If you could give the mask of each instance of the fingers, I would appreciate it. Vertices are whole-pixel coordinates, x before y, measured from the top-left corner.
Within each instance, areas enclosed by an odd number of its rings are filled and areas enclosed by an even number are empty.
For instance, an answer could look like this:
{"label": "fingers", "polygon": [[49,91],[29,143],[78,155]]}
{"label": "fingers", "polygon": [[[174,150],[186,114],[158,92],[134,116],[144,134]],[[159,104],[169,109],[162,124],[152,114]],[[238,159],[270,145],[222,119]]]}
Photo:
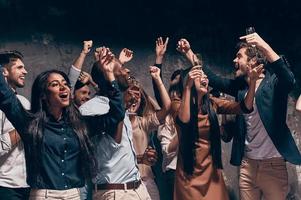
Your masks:
{"label": "fingers", "polygon": [[93,43],[93,41],[91,40],[87,40],[89,41],[83,41],[83,48],[85,52],[86,53],[87,53],[91,50]]}
{"label": "fingers", "polygon": [[183,38],[179,40],[177,46],[177,48],[176,48],[179,52],[184,53],[185,53],[190,49],[190,45],[188,41],[185,39]]}
{"label": "fingers", "polygon": [[156,42],[156,46],[159,46],[164,45],[162,37],[158,37],[160,38],[157,38]]}
{"label": "fingers", "polygon": [[156,150],[151,147],[147,147],[149,148],[146,148],[145,153],[147,156],[148,161],[152,162],[157,160],[158,158],[158,156]]}
{"label": "fingers", "polygon": [[114,54],[109,50],[111,49],[104,47],[102,47],[100,48],[99,59],[102,65],[105,65],[109,63],[113,60],[114,56]]}
{"label": "fingers", "polygon": [[91,48],[93,44],[93,41],[91,40],[87,40],[89,41],[83,41],[84,45],[85,46]]}
{"label": "fingers", "polygon": [[156,41],[156,47],[162,47],[166,48],[168,44],[169,41],[169,37],[167,37],[164,43],[162,37],[158,37]]}
{"label": "fingers", "polygon": [[155,73],[160,72],[160,69],[158,67],[154,66],[150,66],[149,69],[150,73]]}
{"label": "fingers", "polygon": [[245,35],[240,37],[239,39],[241,40],[245,40],[247,43],[255,46],[260,40],[260,36],[256,33],[252,33],[252,34]]}
{"label": "fingers", "polygon": [[167,37],[165,42],[164,44],[165,48],[167,46],[169,41],[169,37]]}
{"label": "fingers", "polygon": [[125,47],[124,52],[126,57],[132,57],[133,53],[134,52],[130,50],[126,48]]}
{"label": "fingers", "polygon": [[264,66],[265,65],[261,64],[259,65],[254,68],[258,75],[259,74],[260,74],[264,72]]}

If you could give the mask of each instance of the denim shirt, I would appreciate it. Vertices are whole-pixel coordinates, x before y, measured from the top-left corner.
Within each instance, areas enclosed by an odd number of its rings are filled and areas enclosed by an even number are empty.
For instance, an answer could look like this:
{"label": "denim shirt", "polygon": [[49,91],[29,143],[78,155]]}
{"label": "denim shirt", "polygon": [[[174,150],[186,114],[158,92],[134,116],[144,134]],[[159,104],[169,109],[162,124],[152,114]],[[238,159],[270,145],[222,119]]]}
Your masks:
{"label": "denim shirt", "polygon": [[[71,125],[66,120],[64,114],[61,121],[53,120],[49,115],[47,120],[43,125],[43,136],[41,144],[42,149],[38,159],[38,161],[34,160],[33,153],[34,149],[33,148],[34,144],[32,138],[33,133],[29,131],[30,122],[34,119],[23,107],[12,90],[8,86],[2,74],[0,72],[0,109],[4,112],[8,119],[16,129],[20,135],[24,144],[27,173],[27,181],[31,188],[42,189],[50,189],[61,190],[81,187],[84,186],[84,175],[81,170],[83,164],[80,153],[80,145],[77,137]],[[89,131],[89,136],[93,137],[93,134],[101,134],[102,130],[113,131],[116,126],[123,120],[125,112],[123,106],[121,95],[117,82],[115,80],[106,84],[108,84],[107,91],[109,100],[110,109],[108,113],[104,115],[92,116],[86,116],[82,118],[86,124]],[[35,167],[39,170],[34,171]],[[94,130],[93,132],[89,130]]]}
{"label": "denim shirt", "polygon": [[[126,113],[123,126],[121,144],[116,143],[114,139],[110,135],[105,132],[101,134],[96,134],[91,140],[93,141],[96,158],[98,166],[97,173],[96,177],[92,180],[94,184],[115,183],[124,183],[139,180],[140,176],[138,168],[136,154],[134,149],[132,140],[133,136],[131,123],[129,119],[128,114]],[[108,101],[104,101],[104,97],[96,96],[84,104],[79,108],[82,115],[97,115],[96,110],[99,110],[98,114],[100,115],[106,113],[108,108]],[[99,106],[102,101],[103,106]],[[104,108],[100,111],[99,107]]]}

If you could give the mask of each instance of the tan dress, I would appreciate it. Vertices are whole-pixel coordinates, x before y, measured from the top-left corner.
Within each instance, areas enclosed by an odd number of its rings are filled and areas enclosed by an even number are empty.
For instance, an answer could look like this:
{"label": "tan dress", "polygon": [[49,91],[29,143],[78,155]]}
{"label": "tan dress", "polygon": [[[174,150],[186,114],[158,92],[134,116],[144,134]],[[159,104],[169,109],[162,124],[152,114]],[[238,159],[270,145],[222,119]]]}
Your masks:
{"label": "tan dress", "polygon": [[[229,200],[228,194],[222,174],[222,170],[216,169],[213,165],[212,158],[210,152],[210,143],[209,139],[210,131],[210,125],[208,115],[198,114],[199,139],[196,143],[196,163],[194,167],[193,175],[189,176],[183,171],[182,158],[180,153],[178,157],[177,167],[175,180],[174,199],[177,200]],[[213,102],[213,106],[217,113],[224,114],[237,113],[241,113],[241,109],[239,103],[231,101],[218,99],[212,97]],[[178,132],[181,134],[186,134],[184,133]],[[180,145],[181,147],[181,140]]]}

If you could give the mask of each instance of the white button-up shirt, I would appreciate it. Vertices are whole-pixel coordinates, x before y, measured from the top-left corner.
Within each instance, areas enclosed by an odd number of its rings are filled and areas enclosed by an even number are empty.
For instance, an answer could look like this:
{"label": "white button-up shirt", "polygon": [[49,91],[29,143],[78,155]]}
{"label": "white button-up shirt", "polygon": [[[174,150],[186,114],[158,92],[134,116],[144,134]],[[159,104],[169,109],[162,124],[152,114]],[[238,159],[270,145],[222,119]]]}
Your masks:
{"label": "white button-up shirt", "polygon": [[[4,113],[0,110],[0,126],[1,130],[0,137],[0,186],[4,187],[13,188],[24,188],[29,187],[26,181],[26,166],[24,148],[22,140],[16,146],[12,146],[10,138],[9,133],[15,129],[11,123],[6,117]],[[28,100],[24,97],[20,95],[16,95],[22,104],[25,109],[30,110],[30,104]]]}

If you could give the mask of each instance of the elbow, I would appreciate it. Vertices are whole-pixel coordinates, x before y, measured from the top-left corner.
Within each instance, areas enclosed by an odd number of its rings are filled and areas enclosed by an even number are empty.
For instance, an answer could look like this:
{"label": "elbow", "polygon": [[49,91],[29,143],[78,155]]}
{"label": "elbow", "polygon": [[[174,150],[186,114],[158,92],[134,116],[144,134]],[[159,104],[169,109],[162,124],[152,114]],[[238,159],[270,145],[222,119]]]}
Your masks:
{"label": "elbow", "polygon": [[297,111],[301,112],[301,105],[298,106],[297,104],[296,109]]}
{"label": "elbow", "polygon": [[248,104],[247,105],[245,101],[241,101],[240,103],[240,107],[243,113],[249,114],[250,113],[254,110],[253,105],[253,103],[249,105]]}
{"label": "elbow", "polygon": [[183,123],[188,123],[190,120],[190,116],[186,116],[185,114],[179,114],[178,116],[179,120]]}
{"label": "elbow", "polygon": [[293,89],[296,83],[296,81],[293,75],[292,75],[287,84],[287,89],[290,91]]}
{"label": "elbow", "polygon": [[122,108],[119,113],[118,118],[117,116],[117,121],[120,122],[124,120],[125,116],[125,110],[126,109]]}

